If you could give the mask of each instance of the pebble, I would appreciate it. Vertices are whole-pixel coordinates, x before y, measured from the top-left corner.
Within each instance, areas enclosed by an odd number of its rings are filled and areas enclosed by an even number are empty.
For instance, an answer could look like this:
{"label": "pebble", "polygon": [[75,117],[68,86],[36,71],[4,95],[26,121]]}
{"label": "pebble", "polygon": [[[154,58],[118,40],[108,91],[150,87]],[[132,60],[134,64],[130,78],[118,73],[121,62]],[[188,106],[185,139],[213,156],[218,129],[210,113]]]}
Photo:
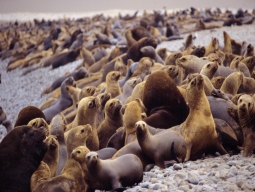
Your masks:
{"label": "pebble", "polygon": [[197,185],[199,181],[199,177],[194,173],[188,173],[188,181],[191,183],[196,185],[196,183]]}
{"label": "pebble", "polygon": [[175,170],[181,170],[182,168],[183,167],[179,164],[174,164],[173,167]]}

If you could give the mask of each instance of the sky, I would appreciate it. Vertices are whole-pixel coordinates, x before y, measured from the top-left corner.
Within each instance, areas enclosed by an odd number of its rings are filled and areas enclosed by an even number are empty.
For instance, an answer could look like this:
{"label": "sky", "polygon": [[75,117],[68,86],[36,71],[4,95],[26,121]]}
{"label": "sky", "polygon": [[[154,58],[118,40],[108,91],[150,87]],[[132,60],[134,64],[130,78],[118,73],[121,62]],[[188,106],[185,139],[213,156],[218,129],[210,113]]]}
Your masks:
{"label": "sky", "polygon": [[134,10],[142,10],[146,9],[151,10],[158,10],[164,8],[171,9],[195,7],[200,8],[218,7],[225,8],[236,8],[251,9],[255,9],[255,0],[0,0],[0,13],[30,12],[50,13],[73,12],[87,12],[109,10],[115,9]]}

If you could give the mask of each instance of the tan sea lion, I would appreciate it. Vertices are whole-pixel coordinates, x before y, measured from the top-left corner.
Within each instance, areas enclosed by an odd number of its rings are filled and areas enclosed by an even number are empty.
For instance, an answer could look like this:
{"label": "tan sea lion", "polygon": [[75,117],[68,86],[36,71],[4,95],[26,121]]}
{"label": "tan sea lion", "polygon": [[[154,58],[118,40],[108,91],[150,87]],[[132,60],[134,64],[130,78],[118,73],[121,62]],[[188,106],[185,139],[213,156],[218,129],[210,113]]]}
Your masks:
{"label": "tan sea lion", "polygon": [[137,98],[143,100],[144,90],[145,82],[147,81],[144,81],[136,85],[132,92],[131,96],[126,99],[125,104],[126,104],[136,99]]}
{"label": "tan sea lion", "polygon": [[88,97],[86,97],[81,100],[78,105],[77,114],[73,122],[72,123],[72,127],[77,127],[75,126],[90,124],[92,127],[92,133],[90,137],[88,138],[87,142],[87,146],[90,150],[94,150],[94,151],[99,149],[99,143],[97,131],[96,127],[96,113],[99,108],[99,99],[98,97],[90,96]]}
{"label": "tan sea lion", "polygon": [[94,63],[94,64],[89,67],[88,72],[90,73],[94,73],[98,72],[102,69],[103,69],[106,64],[107,64],[108,60],[108,56],[104,56],[106,57],[103,57],[98,61]]}
{"label": "tan sea lion", "polygon": [[85,183],[83,178],[84,176],[83,172],[79,163],[73,159],[68,159],[61,175],[51,178],[39,184],[34,190],[34,192],[49,191],[69,191],[73,192],[80,191],[84,191],[85,189]]}
{"label": "tan sea lion", "polygon": [[227,153],[220,143],[218,141],[218,136],[215,128],[215,124],[210,110],[210,106],[208,101],[204,92],[204,81],[201,75],[198,75],[190,82],[187,88],[187,98],[190,110],[189,114],[185,122],[181,124],[180,128],[180,132],[183,137],[187,143],[187,151],[185,161],[191,160],[195,160],[201,157],[203,153],[210,149],[214,149],[222,154],[226,154]]}
{"label": "tan sea lion", "polygon": [[102,190],[113,190],[124,187],[131,186],[142,181],[143,177],[143,169],[142,164],[139,158],[136,156],[132,154],[127,154],[112,160],[102,160],[98,158],[98,154],[95,152],[89,152],[86,156],[86,162],[89,174],[96,180],[100,183],[100,188],[97,189]]}
{"label": "tan sea lion", "polygon": [[238,106],[238,115],[240,124],[243,132],[244,138],[244,146],[243,157],[248,157],[252,156],[253,152],[255,148],[254,141],[255,136],[254,119],[255,110],[254,105],[255,107],[254,100],[251,96],[247,95],[243,95],[239,98],[237,108]]}
{"label": "tan sea lion", "polygon": [[240,72],[235,72],[233,73],[228,76],[227,76],[222,85],[220,89],[222,91],[226,94],[232,94],[233,96],[238,93],[237,92],[243,81],[243,74]]}
{"label": "tan sea lion", "polygon": [[251,75],[252,75],[255,64],[255,56],[249,56],[251,57],[247,57],[242,60],[241,63],[244,63],[248,68]]}
{"label": "tan sea lion", "polygon": [[86,124],[88,125],[82,125],[75,127],[74,127],[70,130],[66,132],[65,133],[65,138],[67,149],[68,156],[70,159],[72,151],[77,147],[80,146],[86,146],[86,142],[89,137],[91,136],[92,128],[90,124]]}
{"label": "tan sea lion", "polygon": [[205,52],[204,56],[208,56],[210,53],[214,53],[219,47],[219,42],[217,38],[212,38],[212,39],[209,44],[206,48],[206,52]]}
{"label": "tan sea lion", "polygon": [[182,57],[182,52],[178,51],[173,53],[172,53],[167,57],[165,61],[165,65],[176,65],[176,61],[177,59]]}
{"label": "tan sea lion", "polygon": [[223,51],[226,53],[232,53],[231,38],[227,32],[225,31],[223,31],[224,42],[224,46]]}
{"label": "tan sea lion", "polygon": [[210,79],[212,79],[214,75],[218,68],[218,64],[215,62],[211,62],[207,63],[207,64],[203,66],[200,72],[200,74],[206,76]]}
{"label": "tan sea lion", "polygon": [[40,129],[42,131],[43,131],[46,136],[49,136],[49,126],[47,122],[42,118],[36,118],[32,120],[26,125],[31,126],[35,128]]}
{"label": "tan sea lion", "polygon": [[141,115],[143,111],[146,111],[146,109],[140,99],[135,99],[135,100],[128,103],[124,110],[123,121],[123,125],[125,128],[126,133],[125,140],[125,144],[127,144],[131,142],[136,139],[136,130],[135,123],[138,121],[142,120],[142,116]]}
{"label": "tan sea lion", "polygon": [[95,94],[96,88],[93,86],[87,86],[83,88],[82,89],[79,95],[79,101],[84,98],[89,96],[93,96]]}
{"label": "tan sea lion", "polygon": [[216,89],[220,89],[225,79],[226,78],[222,76],[218,76],[213,78],[212,77],[211,81],[213,85]]}
{"label": "tan sea lion", "polygon": [[111,97],[113,98],[119,95],[120,93],[121,95],[121,90],[119,85],[118,80],[120,76],[120,73],[116,71],[112,71],[108,73],[106,77],[106,86],[105,93],[111,93]]}
{"label": "tan sea lion", "polygon": [[255,92],[255,79],[253,78],[247,77],[243,77],[243,81],[240,87],[246,94],[254,94]]}
{"label": "tan sea lion", "polygon": [[98,130],[99,145],[99,149],[105,148],[110,138],[116,131],[119,127],[123,126],[123,122],[121,110],[122,105],[120,101],[117,99],[111,99],[107,101],[105,105],[105,118],[101,124],[99,125]]}
{"label": "tan sea lion", "polygon": [[138,121],[136,124],[136,133],[138,142],[141,147],[143,151],[149,158],[154,160],[156,165],[158,166],[162,169],[166,168],[165,167],[164,161],[172,160],[176,160],[178,162],[183,162],[185,158],[186,154],[186,150],[187,148],[186,143],[184,139],[179,133],[173,132],[167,132],[167,131],[154,135],[151,134],[148,129],[147,124],[143,121]]}

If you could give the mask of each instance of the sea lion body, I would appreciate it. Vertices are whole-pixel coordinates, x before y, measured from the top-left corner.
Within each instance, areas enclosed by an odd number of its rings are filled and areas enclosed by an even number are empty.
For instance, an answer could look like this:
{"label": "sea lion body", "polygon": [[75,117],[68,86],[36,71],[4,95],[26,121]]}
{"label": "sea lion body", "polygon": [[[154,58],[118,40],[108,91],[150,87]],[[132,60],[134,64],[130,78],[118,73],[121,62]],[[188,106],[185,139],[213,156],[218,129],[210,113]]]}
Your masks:
{"label": "sea lion body", "polygon": [[98,154],[95,152],[89,152],[86,156],[86,165],[87,163],[88,170],[92,177],[94,177],[100,184],[100,188],[98,189],[105,190],[113,190],[124,187],[131,186],[142,181],[143,177],[143,169],[142,164],[138,157],[132,154],[128,154],[112,160],[101,160],[98,158]]}

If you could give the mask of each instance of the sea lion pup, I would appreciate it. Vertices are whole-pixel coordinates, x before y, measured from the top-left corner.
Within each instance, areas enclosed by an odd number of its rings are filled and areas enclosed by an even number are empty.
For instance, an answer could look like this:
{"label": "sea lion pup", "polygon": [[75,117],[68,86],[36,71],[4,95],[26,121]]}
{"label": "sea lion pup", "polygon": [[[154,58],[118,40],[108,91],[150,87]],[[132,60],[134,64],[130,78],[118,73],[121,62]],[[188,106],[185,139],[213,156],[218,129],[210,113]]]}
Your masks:
{"label": "sea lion pup", "polygon": [[178,162],[183,162],[185,158],[187,148],[186,143],[184,139],[179,133],[173,132],[164,132],[154,135],[151,134],[148,129],[147,124],[143,121],[138,121],[136,124],[136,128],[137,140],[143,151],[149,158],[154,160],[156,165],[160,167],[162,169],[166,168],[165,167],[164,161],[172,160],[176,160]]}
{"label": "sea lion pup", "polygon": [[2,122],[6,120],[6,116],[7,117],[5,112],[3,110],[1,106],[0,107],[0,124],[2,124]]}
{"label": "sea lion pup", "polygon": [[136,130],[135,123],[138,121],[142,120],[142,116],[141,115],[146,109],[140,99],[134,99],[136,100],[132,101],[125,106],[123,108],[124,113],[123,116],[123,126],[125,129],[126,134],[125,137],[125,145],[135,140],[136,138]]}
{"label": "sea lion pup", "polygon": [[59,143],[59,155],[57,168],[56,175],[59,175],[64,167],[68,157],[66,143],[65,145],[64,133],[65,127],[64,116],[61,114],[57,114],[52,120],[50,124],[50,135],[54,135]]}
{"label": "sea lion pup", "polygon": [[97,39],[96,43],[101,44],[110,44],[111,46],[111,43],[107,35],[103,34],[99,32],[98,31],[95,35]]}
{"label": "sea lion pup", "polygon": [[254,94],[255,92],[255,79],[253,78],[247,77],[243,77],[243,81],[240,87],[241,91],[242,90],[247,94]]}
{"label": "sea lion pup", "polygon": [[34,192],[49,191],[74,191],[84,191],[85,189],[84,174],[79,163],[73,159],[68,159],[61,175],[51,178],[43,182],[37,186],[34,190]]}
{"label": "sea lion pup", "polygon": [[169,54],[165,60],[165,65],[176,65],[176,61],[177,59],[182,57],[182,52],[178,51],[173,53],[170,54],[170,56]]}
{"label": "sea lion pup", "polygon": [[233,54],[237,55],[241,55],[242,48],[242,44],[238,42],[237,42],[233,39],[231,39],[232,53]]}
{"label": "sea lion pup", "polygon": [[225,31],[223,31],[224,42],[224,46],[223,51],[225,53],[232,53],[231,38],[227,32]]}
{"label": "sea lion pup", "polygon": [[208,60],[212,62],[216,62],[219,66],[223,66],[224,65],[223,62],[224,61],[218,54],[214,53],[210,53],[207,57]]}
{"label": "sea lion pup", "polygon": [[122,105],[120,101],[117,99],[111,99],[107,101],[105,105],[105,118],[101,124],[99,126],[97,130],[98,130],[99,145],[99,149],[105,148],[110,138],[116,131],[119,127],[123,126],[123,122],[121,110]]}
{"label": "sea lion pup", "polygon": [[249,56],[254,56],[255,55],[254,48],[251,44],[249,44],[246,49],[246,50],[244,54],[244,58],[251,57]]}
{"label": "sea lion pup", "polygon": [[163,61],[167,60],[165,59],[172,53],[166,48],[160,48],[157,50],[157,54],[163,59]]}
{"label": "sea lion pup", "polygon": [[212,79],[214,75],[218,68],[218,64],[215,62],[211,62],[207,63],[207,64],[203,66],[200,72],[200,74],[206,76],[210,79]]}
{"label": "sea lion pup", "polygon": [[115,62],[114,67],[114,71],[119,71],[121,76],[124,76],[125,78],[127,71],[127,65],[125,65],[120,57],[118,57]]}
{"label": "sea lion pup", "polygon": [[213,85],[216,89],[220,89],[225,79],[226,78],[222,76],[218,76],[213,78],[212,77],[211,81]]}
{"label": "sea lion pup", "polygon": [[41,110],[34,106],[27,106],[25,107],[19,112],[18,117],[15,123],[14,127],[16,127],[22,125],[26,125],[32,120],[36,118],[44,118],[42,119],[46,120],[45,117],[44,113]]}
{"label": "sea lion pup", "polygon": [[209,55],[210,53],[214,53],[219,47],[219,42],[217,38],[212,38],[212,39],[209,44],[206,48],[205,54],[204,55],[205,57]]}
{"label": "sea lion pup", "polygon": [[98,158],[98,154],[95,152],[90,152],[86,155],[85,159],[89,174],[100,184],[99,190],[116,190],[116,189],[134,185],[135,184],[141,182],[143,178],[143,168],[142,164],[140,160],[136,155],[130,154],[124,155],[115,159],[111,160],[102,160]]}
{"label": "sea lion pup", "polygon": [[72,104],[72,99],[70,95],[68,93],[66,89],[67,84],[68,85],[72,85],[70,86],[76,87],[76,84],[73,78],[74,77],[69,77],[62,82],[61,87],[61,95],[59,99],[50,107],[44,110],[43,111],[44,114],[47,122],[48,122],[57,114],[67,108],[71,106]]}
{"label": "sea lion pup", "polygon": [[105,105],[108,100],[111,99],[111,94],[109,93],[102,93],[96,96],[98,97],[100,102],[100,106],[96,114],[96,127],[98,130],[99,125],[102,123],[105,118]]}
{"label": "sea lion pup", "polygon": [[154,61],[148,57],[144,57],[139,60],[138,65],[131,77],[134,77],[139,76],[143,81],[145,77],[145,76],[151,73],[151,67],[155,66],[154,65]]}
{"label": "sea lion pup", "polygon": [[36,118],[32,120],[26,125],[31,126],[35,128],[39,129],[47,136],[49,136],[49,126],[47,122],[42,118]]}
{"label": "sea lion pup", "polygon": [[145,82],[147,81],[144,81],[140,83],[135,86],[130,97],[127,98],[124,104],[127,104],[132,101],[138,98],[139,99],[143,100],[144,92]]}
{"label": "sea lion pup", "polygon": [[227,94],[232,94],[234,96],[236,93],[237,95],[238,90],[241,85],[243,81],[243,74],[240,72],[235,72],[233,73],[228,76],[227,77],[224,81],[220,89],[222,91]]}
{"label": "sea lion pup", "polygon": [[108,56],[106,56],[102,57],[99,61],[96,62],[88,68],[88,72],[90,73],[94,73],[98,72],[104,68],[108,61]]}
{"label": "sea lion pup", "polygon": [[81,146],[86,146],[86,142],[90,135],[91,135],[92,129],[91,125],[87,124],[88,125],[82,125],[75,127],[68,131],[64,133],[65,137],[65,140],[67,148],[68,156],[70,158],[71,153],[76,147]]}
{"label": "sea lion pup", "polygon": [[187,151],[185,161],[191,160],[195,160],[199,158],[208,150],[216,150],[222,155],[227,153],[218,140],[218,136],[215,128],[215,124],[210,110],[210,106],[206,96],[204,92],[204,81],[201,75],[196,76],[189,84],[187,88],[187,98],[190,110],[189,114],[186,120],[180,126],[180,133],[184,138],[187,144]]}
{"label": "sea lion pup", "polygon": [[120,93],[121,95],[121,90],[119,85],[118,80],[120,76],[120,73],[117,71],[112,71],[108,73],[106,77],[106,86],[105,93],[110,93],[112,97],[113,98],[119,95]]}
{"label": "sea lion pup", "polygon": [[0,177],[1,181],[0,186],[0,191],[30,191],[30,179],[33,173],[38,167],[44,156],[47,150],[47,145],[43,141],[46,137],[44,133],[38,129],[28,126],[19,126],[12,130],[5,136],[0,144]]}
{"label": "sea lion pup", "polygon": [[82,47],[81,51],[81,55],[83,59],[82,67],[83,66],[88,69],[88,68],[94,64],[95,63],[95,59],[92,53],[84,47]]}
{"label": "sea lion pup", "polygon": [[230,68],[235,70],[237,65],[238,65],[241,60],[243,60],[243,57],[241,56],[236,56],[231,62],[229,68],[230,66]]}
{"label": "sea lion pup", "polygon": [[48,93],[53,91],[59,87],[60,87],[63,81],[67,78],[71,77],[71,76],[73,77],[75,81],[85,78],[89,76],[89,74],[86,68],[85,67],[81,67],[81,68],[76,70],[69,74],[67,74],[56,79],[50,86],[43,90],[43,91],[41,95],[41,96]]}
{"label": "sea lion pup", "polygon": [[154,48],[155,47],[149,46],[145,46],[140,49],[140,50],[143,54],[144,57],[148,57],[152,59],[156,62],[163,64],[164,64],[164,60],[159,56]]}
{"label": "sea lion pup", "polygon": [[194,55],[200,58],[203,57],[204,57],[205,52],[205,48],[203,45],[202,47],[200,46],[196,47],[195,47],[191,53],[190,54],[190,55]]}
{"label": "sea lion pup", "polygon": [[99,149],[99,143],[97,130],[95,124],[96,126],[96,115],[98,108],[99,110],[100,103],[98,102],[100,102],[98,97],[90,96],[85,98],[84,98],[80,101],[78,105],[77,114],[73,122],[72,123],[72,127],[77,127],[75,126],[90,124],[92,127],[92,133],[88,139],[87,142],[87,146],[90,150],[94,150],[94,151]]}
{"label": "sea lion pup", "polygon": [[158,71],[151,74],[147,79],[144,88],[144,92],[143,99],[144,105],[147,110],[146,114],[149,116],[143,120],[148,124],[153,127],[162,128],[168,128],[181,123],[184,122],[189,113],[188,107],[182,95],[171,78],[170,78],[166,72],[162,71]]}
{"label": "sea lion pup", "polygon": [[255,122],[254,117],[255,111],[255,107],[254,100],[251,96],[247,95],[243,95],[239,98],[237,108],[238,106],[238,115],[240,124],[243,132],[244,138],[244,145],[243,157],[248,157],[252,156],[253,152],[255,148],[254,142],[255,142],[254,137],[255,139],[255,127],[254,129]]}
{"label": "sea lion pup", "polygon": [[132,91],[136,85],[142,82],[142,80],[138,75],[137,77],[133,77],[131,78],[127,81],[126,82],[123,87],[123,91],[120,95],[119,94],[116,98],[120,100],[122,102],[120,103],[125,103],[126,99],[132,94]]}

